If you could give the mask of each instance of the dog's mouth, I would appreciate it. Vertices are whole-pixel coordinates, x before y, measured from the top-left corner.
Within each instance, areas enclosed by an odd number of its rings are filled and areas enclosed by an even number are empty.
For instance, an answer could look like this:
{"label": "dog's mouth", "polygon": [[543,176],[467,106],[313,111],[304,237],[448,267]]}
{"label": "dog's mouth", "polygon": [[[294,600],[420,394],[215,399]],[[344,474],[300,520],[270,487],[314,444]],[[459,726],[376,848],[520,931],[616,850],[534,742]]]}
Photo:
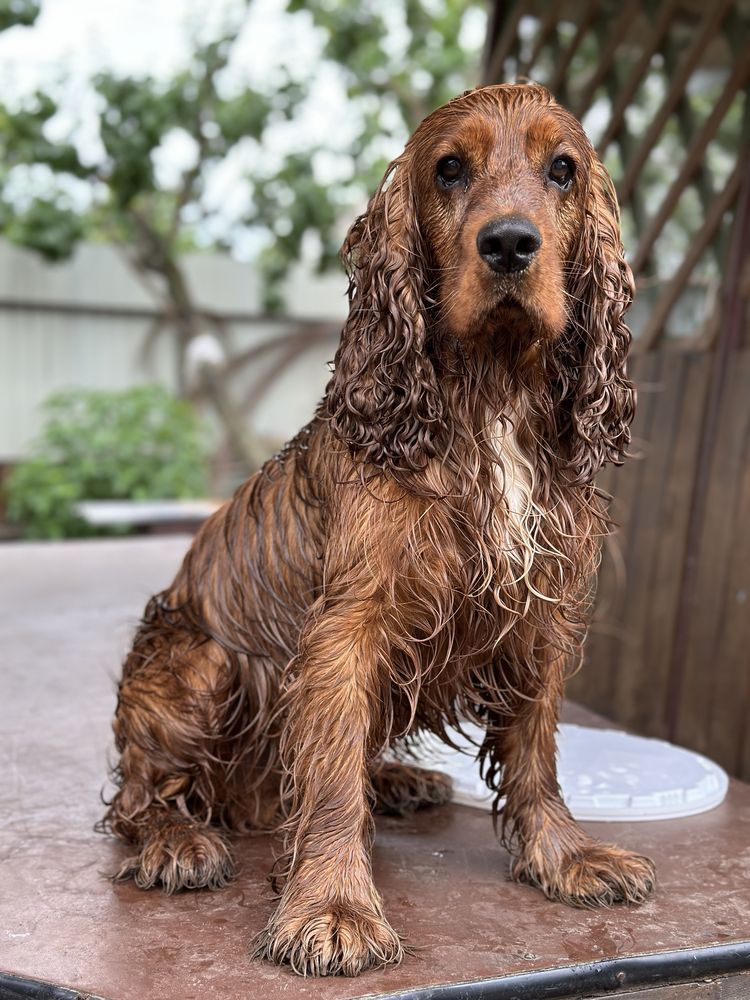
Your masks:
{"label": "dog's mouth", "polygon": [[489,297],[488,310],[489,318],[496,317],[503,320],[514,319],[519,320],[525,317],[530,318],[530,314],[535,310],[529,308],[527,297],[523,294],[524,290],[518,276],[509,275],[497,278],[493,283]]}
{"label": "dog's mouth", "polygon": [[511,335],[555,340],[561,333],[566,323],[566,310],[557,308],[558,303],[557,296],[547,294],[549,286],[540,284],[538,277],[531,273],[534,261],[530,267],[520,272],[484,277],[483,319],[494,332],[508,331]]}
{"label": "dog's mouth", "polygon": [[533,295],[522,296],[518,284],[514,288],[504,287],[498,290],[498,294],[485,314],[484,323],[493,334],[501,333],[521,340],[554,339],[560,332],[555,325],[551,324],[549,318],[541,307],[535,300]]}
{"label": "dog's mouth", "polygon": [[490,319],[496,319],[506,323],[509,322],[518,323],[522,321],[532,321],[527,309],[517,299],[510,297],[499,300],[491,311],[490,315]]}
{"label": "dog's mouth", "polygon": [[522,270],[499,273],[486,266],[468,270],[463,274],[455,289],[449,284],[441,289],[441,309],[446,328],[456,336],[474,339],[484,336],[509,338],[518,343],[541,339],[555,339],[563,330],[566,318],[564,312],[556,307],[558,297],[550,283],[540,280],[541,273],[536,259]]}
{"label": "dog's mouth", "polygon": [[528,277],[528,269],[501,274],[490,272],[485,278],[493,292],[497,295],[499,299],[514,298],[521,296]]}

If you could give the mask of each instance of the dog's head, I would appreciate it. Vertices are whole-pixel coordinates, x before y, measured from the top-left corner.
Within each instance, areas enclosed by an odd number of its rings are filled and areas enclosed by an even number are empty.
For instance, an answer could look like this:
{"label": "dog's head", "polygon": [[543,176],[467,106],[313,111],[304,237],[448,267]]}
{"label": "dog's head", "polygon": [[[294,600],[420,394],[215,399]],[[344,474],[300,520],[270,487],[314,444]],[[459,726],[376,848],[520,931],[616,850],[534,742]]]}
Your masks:
{"label": "dog's head", "polygon": [[402,153],[389,167],[366,212],[352,226],[342,251],[351,278],[351,306],[328,395],[333,430],[371,463],[390,469],[417,468],[440,449],[451,415],[441,389],[437,354],[451,340],[467,353],[479,344],[524,346],[545,374],[561,455],[574,481],[587,483],[606,460],[619,461],[628,442],[634,392],[623,371],[630,336],[621,318],[632,296],[632,278],[621,248],[616,197],[610,180],[577,120],[537,85],[502,85],[477,89],[452,101],[422,121]]}

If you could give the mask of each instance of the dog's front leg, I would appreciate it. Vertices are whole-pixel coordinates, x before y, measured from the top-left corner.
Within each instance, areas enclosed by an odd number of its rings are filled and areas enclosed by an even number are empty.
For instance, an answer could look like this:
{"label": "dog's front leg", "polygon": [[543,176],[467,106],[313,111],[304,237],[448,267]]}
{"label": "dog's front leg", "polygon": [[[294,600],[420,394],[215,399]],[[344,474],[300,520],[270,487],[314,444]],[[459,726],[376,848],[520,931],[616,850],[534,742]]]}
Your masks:
{"label": "dog's front leg", "polygon": [[587,834],[572,817],[561,797],[557,777],[555,737],[564,679],[564,659],[558,655],[538,658],[520,683],[527,688],[515,702],[515,711],[491,711],[483,754],[488,782],[498,793],[498,798],[507,797],[502,813],[503,841],[515,856],[511,866],[511,877],[537,886],[548,896],[576,906],[608,905],[619,901],[639,903],[649,895],[655,880],[654,865],[648,858],[596,840]]}
{"label": "dog's front leg", "polygon": [[384,918],[381,898],[373,885],[370,854],[373,835],[368,769],[376,742],[382,734],[384,703],[386,699],[384,656],[372,602],[343,597],[332,604],[329,600],[314,612],[303,634],[294,679],[289,692],[282,752],[289,774],[291,805],[284,864],[285,882],[278,906],[260,940],[255,954],[280,963],[289,963],[298,974],[355,975],[367,968],[401,960],[403,949],[399,938]]}

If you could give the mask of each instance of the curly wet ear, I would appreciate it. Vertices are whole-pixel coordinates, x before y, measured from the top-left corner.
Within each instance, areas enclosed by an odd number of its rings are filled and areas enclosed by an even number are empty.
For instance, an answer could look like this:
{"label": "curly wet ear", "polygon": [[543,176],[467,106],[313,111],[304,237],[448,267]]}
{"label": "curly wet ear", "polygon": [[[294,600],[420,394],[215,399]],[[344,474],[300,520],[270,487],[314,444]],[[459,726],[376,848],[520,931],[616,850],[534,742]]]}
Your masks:
{"label": "curly wet ear", "polygon": [[327,388],[326,407],[332,429],[363,461],[384,469],[413,470],[423,467],[434,450],[443,423],[441,395],[427,345],[425,254],[421,244],[405,156],[393,161],[365,213],[355,221],[344,243],[341,254],[350,279],[350,309],[335,360],[334,374]]}
{"label": "curly wet ear", "polygon": [[623,316],[633,297],[634,287],[632,273],[624,257],[620,234],[618,205],[612,181],[604,167],[596,160],[592,171],[585,209],[585,221],[573,263],[569,285],[570,319],[566,332],[557,345],[556,401],[559,417],[559,434],[573,481],[588,484],[605,463],[621,464],[630,440],[630,424],[634,414],[635,390],[625,371],[631,336]]}

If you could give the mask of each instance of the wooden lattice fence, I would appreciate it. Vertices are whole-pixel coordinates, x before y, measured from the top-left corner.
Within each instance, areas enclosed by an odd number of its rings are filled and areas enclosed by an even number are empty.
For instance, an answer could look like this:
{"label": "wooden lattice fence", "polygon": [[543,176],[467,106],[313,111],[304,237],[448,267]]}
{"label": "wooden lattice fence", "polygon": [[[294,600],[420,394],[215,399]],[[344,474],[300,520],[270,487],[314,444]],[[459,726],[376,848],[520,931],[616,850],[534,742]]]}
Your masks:
{"label": "wooden lattice fence", "polygon": [[494,5],[485,59],[486,83],[528,77],[543,83],[582,120],[616,182],[623,213],[623,231],[639,293],[630,317],[636,339],[631,369],[639,388],[639,409],[634,430],[639,459],[603,475],[601,485],[613,493],[620,538],[608,546],[601,572],[596,616],[583,669],[569,686],[576,699],[644,732],[671,738],[710,754],[735,774],[750,778],[750,268],[750,99],[749,3],[726,0],[637,2],[517,0]]}

